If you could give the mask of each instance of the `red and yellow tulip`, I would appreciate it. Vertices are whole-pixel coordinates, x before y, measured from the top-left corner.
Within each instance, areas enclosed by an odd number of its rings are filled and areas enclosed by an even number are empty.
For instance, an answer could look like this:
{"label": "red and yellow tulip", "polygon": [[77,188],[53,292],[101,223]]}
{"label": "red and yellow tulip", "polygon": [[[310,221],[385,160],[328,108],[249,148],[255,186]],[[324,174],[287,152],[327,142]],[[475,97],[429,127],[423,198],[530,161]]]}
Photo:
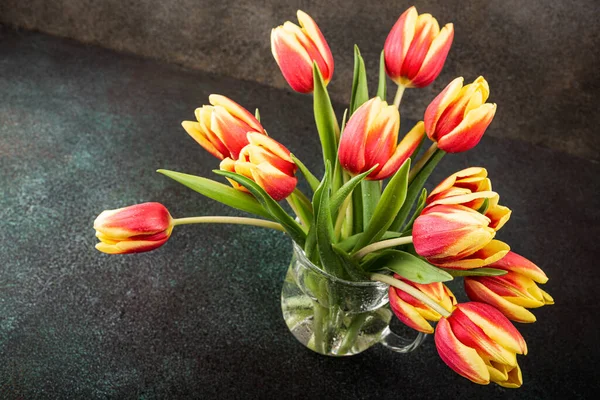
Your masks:
{"label": "red and yellow tulip", "polygon": [[412,233],[414,246],[417,253],[433,264],[441,267],[455,269],[470,269],[482,267],[497,261],[506,255],[510,249],[508,245],[498,240],[493,240],[495,233],[494,228],[490,227],[491,220],[487,217],[472,209],[462,205],[452,204],[448,205],[440,204],[426,208],[414,222]]}
{"label": "red and yellow tulip", "polygon": [[[408,326],[421,332],[430,334],[435,331],[428,321],[438,321],[442,316],[430,307],[400,289],[390,286],[389,291],[389,300],[391,308],[396,316],[404,323]],[[402,281],[412,286],[428,296],[449,312],[451,312],[456,304],[456,299],[452,292],[443,284],[439,282],[428,284],[420,284],[404,279],[395,273],[394,278]]]}
{"label": "red and yellow tulip", "polygon": [[167,209],[161,203],[149,202],[113,210],[105,210],[94,220],[94,228],[96,232],[96,237],[101,241],[94,246],[101,252],[111,254],[119,254],[145,252],[162,246],[170,237],[173,227],[173,220]]}
{"label": "red and yellow tulip", "polygon": [[477,145],[495,115],[497,104],[485,103],[489,95],[489,86],[483,77],[477,78],[473,83],[463,86],[464,78],[460,77],[452,81],[430,104],[427,108],[424,116],[425,130],[429,138],[436,143],[439,148],[447,152],[454,153],[466,151]]}
{"label": "red and yellow tulip", "polygon": [[353,113],[345,127],[341,136],[338,154],[342,167],[353,174],[359,174],[365,172],[377,165],[379,166],[368,175],[367,179],[376,180],[384,179],[394,174],[403,163],[414,152],[424,135],[423,124],[421,121],[397,144],[400,122],[400,117],[397,108],[382,100],[378,97],[374,97],[362,105]]}
{"label": "red and yellow tulip", "polygon": [[490,227],[497,231],[509,220],[511,214],[511,210],[504,206],[499,205],[499,196],[496,192],[492,191],[491,181],[487,178],[487,173],[486,169],[479,167],[472,167],[460,171],[447,178],[435,188],[427,198],[428,207],[443,204],[456,204],[463,205],[476,211],[481,210],[487,199],[487,210],[483,214],[491,220]]}
{"label": "red and yellow tulip", "polygon": [[195,110],[196,121],[183,121],[182,125],[188,134],[210,153],[220,159],[228,158],[237,159],[242,148],[248,144],[247,133],[252,132],[264,134],[265,130],[257,119],[245,109],[232,100],[224,96],[214,94],[209,96],[210,105],[205,105]]}
{"label": "red and yellow tulip", "polygon": [[[260,186],[274,199],[278,201],[283,199],[290,195],[295,189],[297,182],[295,174],[297,168],[290,156],[290,151],[282,145],[268,136],[257,133],[248,133],[248,140],[249,144],[242,149],[239,154],[239,159],[233,160],[230,158],[225,158],[220,165],[220,169],[240,174],[254,181]],[[232,180],[228,179],[235,188],[243,191],[247,191],[244,187]]]}
{"label": "red and yellow tulip", "polygon": [[531,323],[536,321],[535,316],[526,308],[537,308],[546,305],[554,304],[553,298],[547,293],[538,287],[536,283],[546,283],[548,279],[544,272],[529,260],[513,252],[509,252],[506,256],[488,267],[509,271],[503,276],[464,277],[465,291],[471,300],[482,302],[492,305],[512,321],[524,323]]}
{"label": "red and yellow tulip", "polygon": [[439,355],[446,364],[460,375],[476,383],[485,385],[494,382],[504,387],[515,388],[522,386],[522,375],[516,358],[517,354],[527,354],[527,346],[522,336],[504,315],[494,308],[486,304],[474,302],[458,304],[450,316],[441,318],[435,330],[435,342]]}
{"label": "red and yellow tulip", "polygon": [[271,31],[271,51],[284,77],[293,90],[302,93],[310,93],[314,90],[313,69],[313,63],[315,61],[326,85],[330,81],[334,71],[334,61],[329,47],[318,26],[310,16],[302,11],[298,10],[297,15],[300,26],[288,21]]}
{"label": "red and yellow tulip", "polygon": [[418,15],[416,8],[412,6],[402,14],[390,32],[384,44],[384,55],[387,75],[395,82],[400,85],[419,88],[427,86],[433,82],[441,72],[452,43],[454,34],[453,24],[449,23],[440,30],[437,20],[430,14],[424,14]]}

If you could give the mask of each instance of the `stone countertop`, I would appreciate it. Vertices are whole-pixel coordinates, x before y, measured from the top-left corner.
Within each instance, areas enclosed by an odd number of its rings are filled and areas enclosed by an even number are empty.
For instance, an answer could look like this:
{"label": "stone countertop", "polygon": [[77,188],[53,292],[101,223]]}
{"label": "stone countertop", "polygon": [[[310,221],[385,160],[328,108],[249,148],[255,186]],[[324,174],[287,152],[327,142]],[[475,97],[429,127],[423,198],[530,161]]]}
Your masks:
{"label": "stone countertop", "polygon": [[260,398],[491,398],[581,398],[599,389],[595,367],[598,361],[597,291],[600,281],[597,269],[600,210],[598,202],[600,168],[597,163],[512,140],[485,137],[475,151],[447,157],[433,177],[435,183],[456,170],[472,165],[486,166],[503,203],[513,210],[512,219],[498,235],[516,251],[535,261],[551,278],[545,288],[558,303],[535,311],[538,323],[518,326],[528,343],[529,356],[519,358],[526,384],[519,390],[507,390],[495,385],[477,386],[456,375],[438,358],[432,339],[410,355],[394,354],[379,346],[351,358],[328,358],[311,353],[293,338],[281,317],[279,294],[291,252],[290,242],[279,233],[258,228],[221,225],[178,227],[169,243],[157,251],[141,255],[107,256],[94,250],[93,220],[100,211],[146,201],[162,201],[175,216],[239,214],[154,172],[158,167],[206,176],[219,164],[186,135],[180,125],[212,92],[227,95],[251,110],[259,106],[265,128],[311,167],[319,172],[318,138],[314,130],[309,97],[248,82],[195,72],[38,34],[0,31],[0,360],[0,398],[8,398]]}

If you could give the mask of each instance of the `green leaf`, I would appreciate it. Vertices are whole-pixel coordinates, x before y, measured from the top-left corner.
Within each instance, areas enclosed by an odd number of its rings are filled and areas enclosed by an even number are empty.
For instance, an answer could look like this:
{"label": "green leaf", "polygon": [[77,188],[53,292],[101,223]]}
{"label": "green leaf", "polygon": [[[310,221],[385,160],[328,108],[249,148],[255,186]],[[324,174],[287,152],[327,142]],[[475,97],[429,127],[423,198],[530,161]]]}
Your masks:
{"label": "green leaf", "polygon": [[485,198],[483,203],[479,209],[476,211],[484,215],[488,211],[489,205],[489,199],[487,198]]}
{"label": "green leaf", "polygon": [[500,269],[490,268],[478,268],[474,269],[466,270],[462,270],[442,269],[447,273],[455,277],[474,276],[500,276],[504,275],[508,272]]}
{"label": "green leaf", "polygon": [[273,218],[269,212],[251,195],[240,191],[229,186],[216,181],[201,177],[168,170],[159,169],[158,172],[209,198],[220,202],[233,208],[261,216],[272,220]]}
{"label": "green leaf", "polygon": [[360,185],[356,186],[352,193],[352,214],[353,232],[363,232],[364,228],[363,217],[362,193],[362,189]]}
{"label": "green leaf", "polygon": [[423,188],[420,195],[414,212],[411,218],[404,228],[403,229],[404,233],[408,231],[412,230],[412,227],[415,220],[421,213],[425,206],[427,195],[427,189]]}
{"label": "green leaf", "polygon": [[315,226],[317,246],[322,265],[325,271],[337,277],[344,278],[345,276],[344,270],[339,258],[333,250],[332,245],[334,241],[334,231],[332,217],[331,217],[329,200],[330,196],[329,192],[330,188],[329,186],[331,178],[331,164],[327,161],[325,175],[323,180],[315,193],[314,199],[315,215]]}
{"label": "green leaf", "polygon": [[348,108],[346,108],[343,115],[342,122],[341,133],[345,128],[345,126],[347,122],[348,114]]}
{"label": "green leaf", "polygon": [[363,224],[367,225],[371,219],[372,216],[378,204],[381,197],[381,190],[380,181],[373,181],[363,180],[361,183],[361,189],[363,209]]}
{"label": "green leaf", "polygon": [[454,278],[449,273],[426,262],[406,252],[395,250],[385,250],[379,254],[369,257],[362,265],[365,271],[372,272],[383,270],[388,270],[393,272],[410,281],[422,284],[427,284],[435,282],[443,282],[452,280]]}
{"label": "green leaf", "polygon": [[281,224],[292,239],[302,247],[304,247],[306,238],[306,234],[300,225],[272,198],[264,191],[265,190],[253,181],[239,174],[227,171],[219,170],[213,170],[213,172],[219,175],[224,176],[233,180],[246,188],[271,215],[275,220]]}
{"label": "green leaf", "polygon": [[[337,247],[349,253],[354,247],[358,241],[362,233],[358,233],[343,240],[343,241],[336,244]],[[397,238],[402,236],[400,232],[386,231],[380,240],[385,240]]]}
{"label": "green leaf", "polygon": [[342,186],[331,198],[330,203],[330,207],[332,215],[336,214],[340,206],[342,205],[346,198],[363,179],[378,166],[374,166],[372,169],[356,176],[351,179]]}
{"label": "green leaf", "polygon": [[293,209],[298,212],[298,217],[303,224],[308,228],[312,225],[314,216],[311,202],[305,197],[303,193],[296,189],[289,197],[290,202],[293,204]]}
{"label": "green leaf", "polygon": [[255,111],[255,117],[260,123],[260,113],[258,108],[256,108]]}
{"label": "green leaf", "polygon": [[382,194],[381,199],[377,205],[370,221],[354,249],[357,250],[371,243],[380,239],[383,234],[387,231],[405,201],[407,191],[408,179],[408,175],[410,167],[410,157],[403,164],[397,172],[392,177]]}
{"label": "green leaf", "polygon": [[377,96],[380,97],[381,100],[386,101],[386,94],[387,90],[386,79],[386,72],[384,54],[384,53],[383,49],[380,55],[380,61],[379,76]]}
{"label": "green leaf", "polygon": [[295,164],[296,164],[304,176],[312,190],[314,194],[314,192],[319,185],[320,182],[301,161],[292,154],[290,154],[290,156]]}
{"label": "green leaf", "polygon": [[354,45],[354,72],[353,81],[350,104],[350,115],[354,114],[354,111],[369,99],[366,71],[364,61],[360,53],[358,46]]}
{"label": "green leaf", "polygon": [[414,202],[421,191],[427,179],[441,159],[446,153],[443,151],[438,149],[427,163],[416,176],[409,186],[406,196],[406,199],[402,207],[395,217],[394,221],[389,228],[394,231],[398,231],[403,225],[412,208]]}
{"label": "green leaf", "polygon": [[345,271],[352,281],[363,281],[368,280],[368,276],[361,271],[358,261],[352,257],[343,249],[337,245],[333,244],[332,248],[339,258]]}
{"label": "green leaf", "polygon": [[314,89],[313,96],[313,105],[315,121],[319,135],[322,147],[324,163],[329,161],[333,166],[336,160],[337,150],[337,133],[339,129],[336,118],[326,86],[324,82],[320,71],[317,66],[316,61],[313,64]]}

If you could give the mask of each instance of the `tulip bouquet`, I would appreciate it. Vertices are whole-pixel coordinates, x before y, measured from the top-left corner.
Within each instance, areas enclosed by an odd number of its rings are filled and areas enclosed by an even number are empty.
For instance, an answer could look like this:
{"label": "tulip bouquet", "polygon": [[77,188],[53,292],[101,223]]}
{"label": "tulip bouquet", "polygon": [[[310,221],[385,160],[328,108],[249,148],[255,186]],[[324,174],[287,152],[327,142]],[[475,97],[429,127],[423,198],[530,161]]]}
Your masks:
{"label": "tulip bouquet", "polygon": [[[429,193],[423,188],[429,176],[446,153],[466,152],[477,144],[495,115],[496,105],[487,102],[490,87],[482,76],[465,85],[462,78],[455,78],[426,108],[423,119],[398,141],[400,122],[399,106],[405,88],[422,88],[432,83],[440,73],[453,40],[453,24],[440,28],[436,19],[411,7],[401,15],[386,39],[380,60],[379,83],[375,97],[369,98],[365,65],[357,47],[350,103],[341,120],[335,114],[326,88],[334,72],[334,61],[328,45],[313,18],[298,10],[299,26],[289,21],[271,31],[271,51],[289,85],[297,92],[312,93],[316,129],[320,138],[325,172],[320,179],[263,128],[257,108],[255,116],[230,99],[220,95],[209,95],[209,104],[195,110],[196,121],[183,121],[183,128],[202,147],[221,161],[215,173],[227,179],[232,186],[210,179],[167,170],[157,171],[212,199],[259,218],[212,216],[174,218],[160,203],[146,203],[100,213],[94,224],[100,252],[115,254],[142,252],[156,249],[167,241],[176,225],[196,223],[228,223],[252,225],[286,232],[305,261],[334,281],[365,286],[372,282],[384,286],[386,311],[419,332],[435,334],[435,344],[442,360],[460,375],[478,384],[496,383],[505,387],[520,387],[523,378],[515,355],[528,353],[525,341],[509,320],[521,323],[535,322],[535,317],[528,309],[554,303],[551,297],[536,285],[549,280],[541,269],[525,258],[511,251],[508,245],[493,238],[508,220],[512,211],[501,205],[484,168],[474,166],[452,174]],[[332,303],[340,311],[351,301],[349,292],[334,290],[331,284],[322,284],[307,275],[302,283],[311,295],[294,306],[301,320],[310,322],[311,330],[305,344],[319,353],[334,355],[356,354],[361,340],[382,334],[371,326],[375,314],[340,314],[332,311]],[[459,303],[444,282],[463,276],[465,290],[471,302]],[[398,86],[393,104],[387,104],[387,76]],[[308,183],[310,194],[297,189],[298,170]],[[331,333],[337,320],[343,320],[344,330]],[[426,149],[420,150],[427,137],[433,143]],[[293,215],[279,204],[286,199]],[[295,286],[298,277],[287,276]],[[375,310],[382,319],[386,312]]]}

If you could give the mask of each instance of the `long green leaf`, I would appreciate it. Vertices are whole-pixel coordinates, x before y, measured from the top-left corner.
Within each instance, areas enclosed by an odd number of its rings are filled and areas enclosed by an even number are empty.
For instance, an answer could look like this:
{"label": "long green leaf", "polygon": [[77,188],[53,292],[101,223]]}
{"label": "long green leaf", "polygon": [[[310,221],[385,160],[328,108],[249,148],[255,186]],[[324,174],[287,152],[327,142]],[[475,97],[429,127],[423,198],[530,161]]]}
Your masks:
{"label": "long green leaf", "polygon": [[504,275],[508,272],[500,269],[490,268],[478,268],[474,269],[466,270],[462,270],[442,269],[447,273],[455,277],[476,276],[500,276]]}
{"label": "long green leaf", "polygon": [[362,188],[359,184],[352,192],[352,214],[353,232],[357,233],[358,232],[363,232],[364,228],[363,217],[362,192]]}
{"label": "long green leaf", "polygon": [[336,245],[332,246],[334,252],[335,252],[341,261],[342,266],[343,266],[345,271],[352,281],[363,281],[368,280],[368,276],[362,272],[362,271],[357,260],[352,257],[343,249]]}
{"label": "long green leaf", "polygon": [[414,203],[425,183],[427,179],[441,159],[445,154],[445,152],[438,149],[425,166],[416,176],[409,186],[404,204],[396,216],[390,227],[390,230],[397,231],[401,228],[410,212]]}
{"label": "long green leaf", "polygon": [[381,190],[380,181],[373,181],[363,180],[361,183],[361,192],[363,200],[362,202],[363,206],[363,222],[366,226],[368,224],[378,204],[381,197]]}
{"label": "long green leaf", "polygon": [[318,203],[314,205],[315,209],[315,225],[317,244],[318,250],[322,265],[325,271],[337,277],[344,278],[345,276],[344,270],[339,258],[332,248],[334,240],[334,231],[329,202],[330,196],[331,164],[328,162],[326,166],[325,176],[319,187],[315,193],[315,199]]}
{"label": "long green leaf", "polygon": [[415,220],[421,213],[425,206],[426,201],[427,197],[427,189],[423,188],[420,195],[414,212],[409,221],[405,226],[403,229],[403,232],[407,232],[411,230]]}
{"label": "long green leaf", "polygon": [[408,175],[410,167],[410,159],[409,157],[391,179],[385,189],[369,223],[355,247],[355,251],[375,241],[379,240],[384,233],[388,230],[398,212],[401,208],[405,201],[408,183]]}
{"label": "long green leaf", "polygon": [[423,284],[427,284],[435,282],[443,282],[452,280],[454,278],[449,273],[426,262],[406,252],[395,250],[386,250],[369,258],[362,266],[366,272],[371,272],[379,271],[385,269],[393,272],[413,282]]}
{"label": "long green leaf", "polygon": [[296,157],[292,154],[289,155],[302,173],[307,181],[313,192],[314,193],[320,182],[301,161]]}
{"label": "long green leaf", "polygon": [[371,169],[361,174],[357,175],[344,184],[331,198],[330,205],[332,215],[336,214],[340,206],[342,205],[346,198],[363,179],[377,167],[376,165]]}
{"label": "long green leaf", "polygon": [[377,95],[381,100],[386,101],[387,92],[386,75],[385,60],[384,55],[384,51],[382,50],[380,57],[379,77],[378,84],[378,88]]}
{"label": "long green leaf", "polygon": [[272,198],[257,184],[253,181],[239,174],[227,171],[219,170],[213,170],[214,173],[231,179],[243,186],[256,198],[265,209],[269,211],[273,218],[283,226],[292,239],[302,247],[304,247],[306,238],[306,234],[300,225]]}
{"label": "long green leaf", "polygon": [[337,121],[328,92],[320,71],[315,61],[313,65],[314,91],[313,94],[313,105],[315,121],[319,135],[322,147],[324,163],[329,161],[333,166],[336,160],[337,148],[337,133],[339,129]]}
{"label": "long green leaf", "polygon": [[273,219],[270,213],[251,195],[240,191],[224,184],[205,178],[201,177],[168,170],[159,169],[158,172],[209,198],[213,199],[233,208],[261,216],[269,219]]}
{"label": "long green leaf", "polygon": [[350,104],[350,115],[354,114],[354,111],[369,99],[368,88],[365,64],[357,45],[354,45],[354,73]]}
{"label": "long green leaf", "polygon": [[[362,233],[360,233],[353,235],[336,244],[337,247],[344,251],[349,252],[352,250],[358,241]],[[380,240],[385,240],[397,238],[402,236],[400,232],[386,231]]]}

